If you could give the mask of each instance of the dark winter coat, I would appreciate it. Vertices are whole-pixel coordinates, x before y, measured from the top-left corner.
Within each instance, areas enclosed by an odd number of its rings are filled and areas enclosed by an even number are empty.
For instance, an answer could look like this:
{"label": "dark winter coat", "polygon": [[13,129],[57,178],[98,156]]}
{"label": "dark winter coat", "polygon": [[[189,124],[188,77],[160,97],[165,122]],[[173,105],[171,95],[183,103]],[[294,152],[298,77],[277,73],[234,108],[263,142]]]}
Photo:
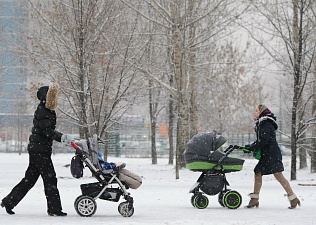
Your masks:
{"label": "dark winter coat", "polygon": [[56,115],[55,111],[50,109],[46,108],[46,97],[48,89],[48,85],[43,87],[41,87],[37,93],[37,96],[40,102],[34,114],[33,125],[31,132],[33,133],[29,136],[28,152],[33,153],[45,153],[52,154],[52,148],[53,140],[60,142],[61,140],[62,133],[55,131],[56,125]]}
{"label": "dark winter coat", "polygon": [[253,151],[257,149],[261,149],[261,157],[258,163],[254,168],[254,172],[257,173],[261,172],[262,175],[266,175],[284,171],[282,160],[282,156],[281,151],[278,144],[276,140],[276,131],[278,127],[276,123],[276,118],[273,113],[272,113],[260,118],[256,122],[255,128],[257,140],[250,146],[250,150]]}

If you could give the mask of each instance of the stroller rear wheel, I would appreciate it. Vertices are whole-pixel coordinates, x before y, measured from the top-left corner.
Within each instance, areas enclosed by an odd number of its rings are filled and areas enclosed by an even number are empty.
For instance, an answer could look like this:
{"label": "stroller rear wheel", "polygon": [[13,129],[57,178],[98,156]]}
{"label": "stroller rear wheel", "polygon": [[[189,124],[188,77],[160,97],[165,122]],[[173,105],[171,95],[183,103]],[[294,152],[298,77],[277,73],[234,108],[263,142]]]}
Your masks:
{"label": "stroller rear wheel", "polygon": [[193,204],[196,208],[200,209],[204,209],[208,206],[209,202],[209,198],[208,200],[207,196],[200,194],[196,195],[193,196],[195,196],[193,200]]}
{"label": "stroller rear wheel", "polygon": [[123,202],[119,204],[118,208],[118,212],[124,217],[131,217],[134,213],[134,209],[133,205],[130,209],[129,204],[128,202]]}
{"label": "stroller rear wheel", "polygon": [[230,190],[226,192],[225,192],[222,198],[222,202],[224,205],[225,206],[230,209],[237,209],[242,203],[242,196],[236,191]]}
{"label": "stroller rear wheel", "polygon": [[95,214],[95,213],[97,209],[97,205],[95,201],[92,197],[88,196],[86,196],[80,195],[76,200],[74,204],[75,209],[78,215],[82,216],[83,217],[89,217]]}

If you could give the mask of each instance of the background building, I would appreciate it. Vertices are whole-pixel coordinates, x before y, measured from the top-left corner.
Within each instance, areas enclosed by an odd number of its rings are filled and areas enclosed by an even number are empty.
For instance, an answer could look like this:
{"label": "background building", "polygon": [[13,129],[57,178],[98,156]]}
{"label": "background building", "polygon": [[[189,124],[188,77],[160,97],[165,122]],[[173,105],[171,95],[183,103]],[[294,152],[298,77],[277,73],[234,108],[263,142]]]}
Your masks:
{"label": "background building", "polygon": [[[28,135],[25,129],[33,121],[29,119],[31,115],[27,114],[27,87],[27,62],[21,51],[26,44],[26,37],[22,34],[27,27],[27,11],[26,9],[27,1],[23,0],[0,0],[0,38],[1,42],[0,49],[0,128],[0,138],[4,140],[19,140],[18,142],[26,141]],[[17,148],[22,148],[17,145]]]}

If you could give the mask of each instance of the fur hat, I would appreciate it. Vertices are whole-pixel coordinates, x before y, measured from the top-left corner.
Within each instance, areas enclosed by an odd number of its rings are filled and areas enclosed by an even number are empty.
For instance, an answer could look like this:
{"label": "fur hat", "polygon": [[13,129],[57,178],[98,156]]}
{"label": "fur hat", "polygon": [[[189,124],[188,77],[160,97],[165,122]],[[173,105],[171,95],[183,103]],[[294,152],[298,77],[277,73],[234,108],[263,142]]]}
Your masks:
{"label": "fur hat", "polygon": [[47,109],[54,110],[57,108],[58,101],[59,85],[56,83],[52,83],[48,86],[43,86],[39,88],[37,93],[37,97],[41,102],[45,103],[45,106]]}

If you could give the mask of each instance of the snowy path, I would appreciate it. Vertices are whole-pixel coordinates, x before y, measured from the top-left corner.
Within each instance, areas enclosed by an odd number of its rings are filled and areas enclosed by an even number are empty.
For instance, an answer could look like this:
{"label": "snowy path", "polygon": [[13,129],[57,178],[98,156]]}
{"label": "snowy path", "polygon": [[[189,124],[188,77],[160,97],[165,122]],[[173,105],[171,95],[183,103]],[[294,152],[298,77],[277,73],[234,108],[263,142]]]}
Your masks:
{"label": "snowy path", "polygon": [[[229,225],[316,225],[316,186],[307,187],[299,186],[298,183],[316,183],[316,174],[310,174],[308,169],[299,171],[297,176],[298,180],[290,182],[294,190],[302,201],[302,207],[294,210],[287,209],[289,203],[283,195],[284,191],[271,175],[264,177],[263,189],[260,198],[260,207],[256,209],[245,209],[244,207],[249,200],[247,194],[252,191],[253,174],[252,170],[257,160],[247,158],[242,171],[228,174],[227,178],[230,184],[230,188],[239,192],[243,198],[243,203],[241,207],[235,210],[231,210],[221,207],[217,201],[217,196],[209,196],[210,203],[206,209],[200,210],[192,207],[190,203],[191,194],[188,193],[190,187],[194,184],[200,173],[183,169],[180,174],[180,180],[175,180],[174,167],[167,164],[167,159],[158,159],[158,165],[151,165],[151,159],[109,158],[109,161],[122,161],[127,163],[127,169],[143,177],[143,184],[138,190],[129,190],[134,200],[135,213],[132,217],[124,218],[117,211],[118,203],[106,201],[97,200],[98,208],[95,216],[84,218],[77,215],[73,206],[75,198],[80,195],[80,184],[93,182],[97,181],[90,177],[90,171],[85,168],[85,176],[80,179],[73,179],[68,168],[62,167],[70,162],[72,154],[59,154],[53,156],[56,171],[59,178],[58,184],[64,210],[69,215],[63,218],[46,216],[46,201],[44,195],[42,182],[40,179],[35,186],[14,210],[17,214],[12,216],[6,214],[4,209],[0,208],[0,225],[29,225],[45,225],[52,224],[56,225],[101,224],[107,225],[112,224],[129,225],[148,224],[152,225],[157,224],[174,225],[179,224],[196,225],[200,224]],[[28,155],[8,154],[0,153],[0,200],[4,197],[23,176],[28,163]],[[285,175],[289,178],[289,164],[290,158],[286,157],[284,163],[286,168]]]}

